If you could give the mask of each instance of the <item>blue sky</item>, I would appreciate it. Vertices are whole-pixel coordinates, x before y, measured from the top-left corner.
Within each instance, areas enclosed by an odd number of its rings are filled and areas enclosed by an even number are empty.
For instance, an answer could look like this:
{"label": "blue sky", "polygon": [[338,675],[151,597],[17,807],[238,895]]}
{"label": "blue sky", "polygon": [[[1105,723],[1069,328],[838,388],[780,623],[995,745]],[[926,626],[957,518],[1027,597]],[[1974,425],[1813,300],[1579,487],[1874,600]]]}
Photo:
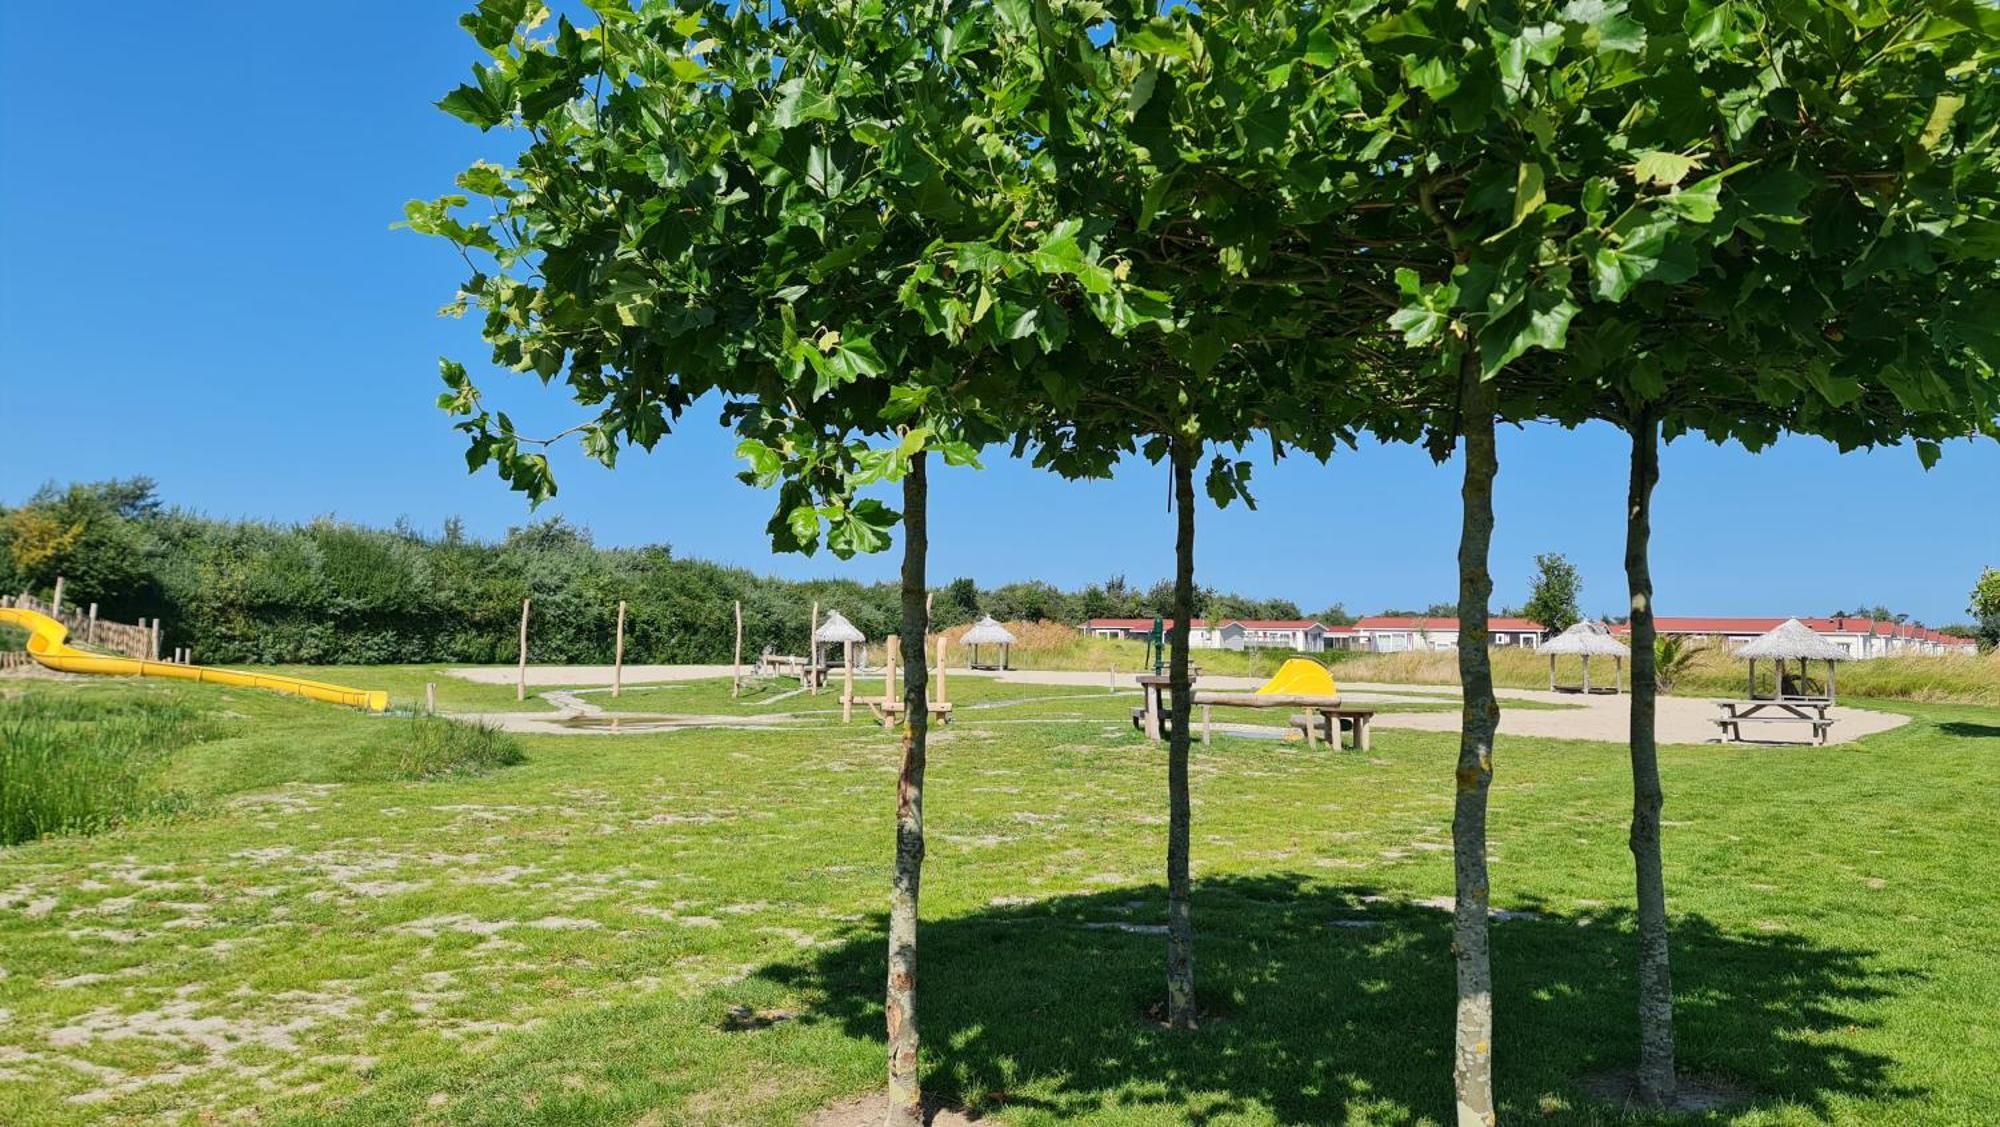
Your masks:
{"label": "blue sky", "polygon": [[[0,498],[18,502],[44,481],[151,474],[170,501],[217,515],[300,520],[323,514],[381,525],[402,517],[430,529],[457,513],[480,535],[526,520],[525,504],[491,476],[467,477],[457,437],[433,405],[439,354],[474,362],[485,355],[470,325],[436,318],[464,267],[434,241],[390,230],[406,198],[448,191],[452,174],[476,157],[505,158],[507,137],[483,136],[430,106],[464,76],[475,52],[450,3],[345,4],[335,22],[311,5],[131,5],[80,34],[8,34],[0,43]],[[1937,624],[1958,620],[1980,565],[2000,562],[2000,523],[1992,518],[2000,448],[1959,443],[1927,474],[1907,449],[1848,456],[1803,439],[1758,456],[1684,440],[1668,448],[1658,500],[1655,570],[1663,613],[1807,614],[1883,602]],[[1203,510],[1198,574],[1212,586],[1361,611],[1454,598],[1458,474],[1411,449],[1370,447],[1323,465],[1258,457],[1259,512]],[[1142,584],[1170,572],[1172,535],[1163,470],[1135,463],[1110,482],[1077,486],[995,458],[984,471],[933,475],[934,574],[1079,585],[1119,572]],[[611,474],[572,455],[557,458],[563,494],[543,509],[592,527],[600,543],[669,542],[682,552],[791,575],[893,576],[895,561],[772,558],[762,532],[769,499],[735,481],[731,444],[704,409],[652,456],[633,456]],[[1583,569],[1589,611],[1622,610],[1623,438],[1610,430],[1533,428],[1504,435],[1494,558],[1497,602],[1520,602],[1537,552],[1563,551]],[[500,404],[537,423],[570,421],[558,395],[486,374]]]}

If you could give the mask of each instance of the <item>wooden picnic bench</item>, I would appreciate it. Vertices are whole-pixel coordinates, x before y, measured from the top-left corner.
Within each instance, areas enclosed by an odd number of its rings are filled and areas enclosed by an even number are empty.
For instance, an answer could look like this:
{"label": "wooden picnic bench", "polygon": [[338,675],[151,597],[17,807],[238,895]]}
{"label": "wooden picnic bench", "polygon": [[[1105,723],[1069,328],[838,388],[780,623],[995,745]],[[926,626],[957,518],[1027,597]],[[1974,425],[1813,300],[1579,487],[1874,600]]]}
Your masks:
{"label": "wooden picnic bench", "polygon": [[[1370,729],[1376,710],[1345,707],[1338,696],[1217,692],[1193,692],[1192,703],[1202,708],[1202,738],[1205,745],[1212,741],[1212,708],[1219,707],[1301,709],[1301,713],[1288,717],[1290,726],[1302,729],[1310,746],[1323,737],[1331,747],[1341,747],[1342,730],[1352,730],[1356,750],[1371,750]],[[1137,678],[1145,697],[1145,704],[1132,712],[1133,724],[1155,743],[1165,735],[1170,721],[1170,677],[1143,675]]]}
{"label": "wooden picnic bench", "polygon": [[1813,744],[1820,746],[1827,744],[1831,727],[1837,721],[1829,714],[1833,702],[1798,699],[1757,699],[1717,702],[1722,714],[1711,721],[1719,727],[1721,738],[1727,742],[1743,742],[1742,726],[1746,724],[1805,724],[1810,726]]}

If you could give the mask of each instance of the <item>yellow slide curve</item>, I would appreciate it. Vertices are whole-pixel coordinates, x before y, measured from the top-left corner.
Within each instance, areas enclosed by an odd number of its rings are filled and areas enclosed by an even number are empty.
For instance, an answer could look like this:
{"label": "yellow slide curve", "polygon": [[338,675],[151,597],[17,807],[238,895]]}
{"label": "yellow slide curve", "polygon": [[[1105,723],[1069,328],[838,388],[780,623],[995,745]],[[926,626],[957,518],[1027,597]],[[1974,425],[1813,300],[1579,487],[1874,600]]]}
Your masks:
{"label": "yellow slide curve", "polygon": [[1337,697],[1339,692],[1328,668],[1313,660],[1302,658],[1292,658],[1286,660],[1274,676],[1263,686],[1257,690],[1257,695],[1281,695]]}
{"label": "yellow slide curve", "polygon": [[94,654],[67,646],[68,629],[59,622],[38,612],[14,608],[0,608],[0,624],[16,625],[28,630],[27,653],[39,664],[53,670],[72,673],[156,677],[261,689],[379,712],[387,709],[387,692],[363,690],[298,678]]}

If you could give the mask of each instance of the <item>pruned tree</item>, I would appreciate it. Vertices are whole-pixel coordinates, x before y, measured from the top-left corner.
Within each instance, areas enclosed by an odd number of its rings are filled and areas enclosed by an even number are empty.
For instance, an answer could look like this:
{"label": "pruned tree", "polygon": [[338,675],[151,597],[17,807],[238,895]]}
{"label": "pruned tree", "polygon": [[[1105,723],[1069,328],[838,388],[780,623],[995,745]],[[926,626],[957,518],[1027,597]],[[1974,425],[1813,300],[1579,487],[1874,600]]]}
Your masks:
{"label": "pruned tree", "polygon": [[[479,163],[458,177],[461,192],[408,205],[409,227],[451,241],[474,271],[448,314],[478,313],[495,365],[565,385],[585,417],[563,433],[607,466],[628,446],[651,449],[701,396],[718,394],[752,481],[777,493],[770,537],[777,550],[811,552],[822,542],[840,556],[883,549],[898,518],[904,523],[901,619],[906,685],[887,981],[891,1123],[922,1121],[915,954],[922,861],[926,723],[926,511],[930,454],[970,465],[980,444],[1017,430],[1009,406],[1037,357],[1062,345],[1072,314],[1118,316],[1127,287],[1077,241],[1075,228],[1025,222],[1031,185],[1052,175],[1049,156],[985,114],[1030,44],[1028,25],[989,8],[898,0],[807,8],[727,3],[592,4],[602,22],[583,30],[531,0],[485,0],[461,21],[488,56],[439,106],[479,127],[519,130],[525,147],[508,168]],[[444,406],[468,438],[468,458],[539,501],[556,489],[542,439],[523,436],[506,413],[489,408],[465,367],[446,360]],[[866,491],[900,482],[901,514]]]}
{"label": "pruned tree", "polygon": [[[1405,300],[1389,317],[1407,345],[1435,355],[1433,388],[1446,386],[1455,359],[1468,474],[1461,649],[1466,698],[1460,825],[1480,824],[1492,700],[1476,620],[1483,620],[1491,418],[1613,421],[1633,436],[1626,561],[1633,613],[1632,828],[1640,938],[1640,1099],[1670,1104],[1675,1092],[1671,994],[1659,838],[1661,799],[1655,748],[1650,509],[1661,437],[1693,432],[1758,448],[1787,430],[1824,436],[1845,448],[1913,439],[1928,464],[1946,436],[1993,431],[1995,331],[1977,311],[1994,307],[1994,96],[1989,82],[2000,12],[1974,3],[1661,6],[1619,2],[1523,8],[1438,1],[1371,4],[1366,28],[1350,40],[1327,22],[1328,99],[1351,110],[1343,155],[1365,197],[1323,242],[1348,241],[1398,282]],[[1489,1011],[1484,979],[1484,871],[1465,856],[1484,845],[1471,833],[1460,839],[1460,1119],[1491,1123]]]}
{"label": "pruned tree", "polygon": [[1313,134],[1262,109],[1266,84],[1276,82],[1290,100],[1306,101],[1310,76],[1278,77],[1259,68],[1298,56],[1296,17],[1279,11],[1267,19],[1211,21],[1185,7],[1155,17],[1156,5],[1135,0],[1098,4],[1033,0],[1030,9],[1038,50],[1027,58],[1036,97],[1009,107],[1021,133],[1041,138],[1056,173],[1044,194],[1050,222],[1075,224],[1075,236],[1130,287],[1112,304],[1085,287],[1089,300],[1109,307],[1071,332],[1064,354],[1074,361],[1045,371],[1017,444],[1041,465],[1069,477],[1102,476],[1121,458],[1136,454],[1169,469],[1169,505],[1176,517],[1169,642],[1167,1022],[1177,1030],[1198,1022],[1193,959],[1189,770],[1191,732],[1190,622],[1205,597],[1195,580],[1196,478],[1216,505],[1249,502],[1250,463],[1239,454],[1252,438],[1269,438],[1276,452],[1298,449],[1322,455],[1352,435],[1360,415],[1382,389],[1362,378],[1338,379],[1349,357],[1317,336],[1326,312],[1298,297],[1322,282],[1270,257],[1255,231],[1267,216],[1325,204],[1309,155]]}

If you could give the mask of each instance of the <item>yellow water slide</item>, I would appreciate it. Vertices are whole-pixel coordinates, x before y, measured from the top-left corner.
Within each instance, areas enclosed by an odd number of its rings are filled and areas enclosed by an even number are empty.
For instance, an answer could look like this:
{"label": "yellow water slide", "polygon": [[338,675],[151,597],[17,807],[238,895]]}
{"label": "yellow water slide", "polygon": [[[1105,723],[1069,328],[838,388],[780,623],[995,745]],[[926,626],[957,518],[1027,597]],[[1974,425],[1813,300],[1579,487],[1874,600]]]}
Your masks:
{"label": "yellow water slide", "polygon": [[59,621],[38,612],[15,608],[0,608],[0,624],[16,625],[28,631],[27,652],[36,662],[50,669],[70,673],[156,677],[261,689],[379,712],[387,709],[387,692],[357,689],[292,677],[229,670],[90,653],[67,645],[68,631]]}

